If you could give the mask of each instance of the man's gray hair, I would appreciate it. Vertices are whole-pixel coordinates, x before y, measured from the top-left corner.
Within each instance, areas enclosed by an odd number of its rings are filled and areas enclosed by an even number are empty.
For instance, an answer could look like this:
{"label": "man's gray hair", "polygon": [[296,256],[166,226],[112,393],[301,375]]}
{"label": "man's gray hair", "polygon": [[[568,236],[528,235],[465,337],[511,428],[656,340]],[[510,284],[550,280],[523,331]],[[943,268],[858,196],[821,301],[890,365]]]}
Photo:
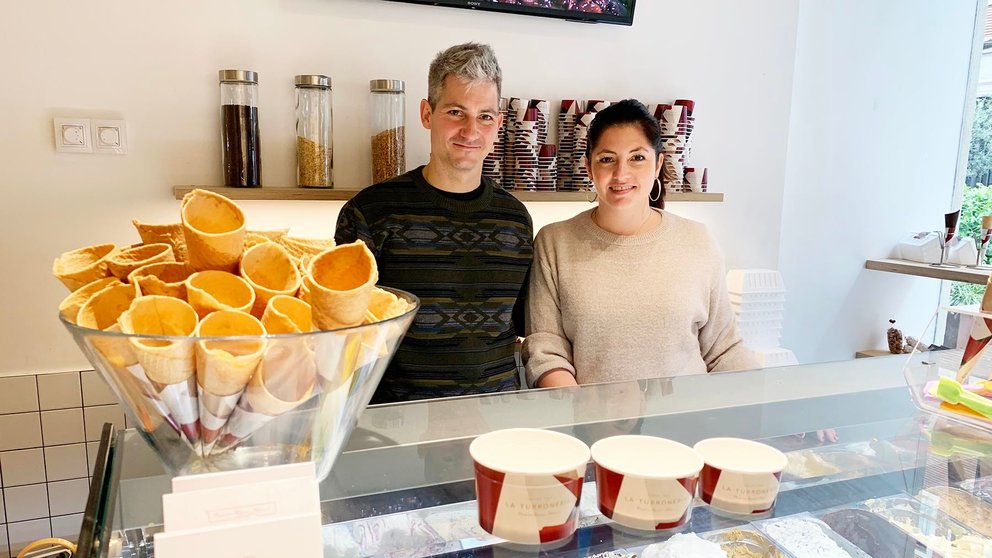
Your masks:
{"label": "man's gray hair", "polygon": [[453,75],[474,85],[489,83],[495,84],[497,91],[497,96],[501,96],[502,78],[501,70],[493,50],[489,45],[472,42],[453,46],[437,54],[430,66],[428,80],[428,101],[432,109],[436,108],[438,102],[441,96],[444,82],[447,77]]}

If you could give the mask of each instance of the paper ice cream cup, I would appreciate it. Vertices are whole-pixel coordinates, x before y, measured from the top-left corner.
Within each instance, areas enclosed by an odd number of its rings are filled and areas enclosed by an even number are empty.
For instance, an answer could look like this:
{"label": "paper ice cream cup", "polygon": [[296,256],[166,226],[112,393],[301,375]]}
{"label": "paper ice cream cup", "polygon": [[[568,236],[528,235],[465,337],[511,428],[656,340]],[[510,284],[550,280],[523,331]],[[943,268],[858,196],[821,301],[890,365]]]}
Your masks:
{"label": "paper ice cream cup", "polygon": [[736,517],[759,517],[767,515],[772,511],[779,491],[781,474],[788,462],[787,457],[780,451],[765,444],[739,438],[713,438],[699,441],[693,448],[705,462],[700,475],[700,498],[716,512]]}
{"label": "paper ice cream cup", "polygon": [[475,480],[480,526],[489,533],[515,543],[537,545],[554,542],[570,537],[577,527],[579,503],[583,479],[590,454],[588,446],[579,440],[561,433],[537,429],[506,429],[482,435],[473,441],[469,450],[475,465]]}
{"label": "paper ice cream cup", "polygon": [[689,522],[699,474],[704,462],[693,449],[674,441],[650,436],[626,435],[606,438],[595,443],[590,450],[595,466],[599,509],[607,517],[621,525],[635,529],[652,531],[681,529]]}

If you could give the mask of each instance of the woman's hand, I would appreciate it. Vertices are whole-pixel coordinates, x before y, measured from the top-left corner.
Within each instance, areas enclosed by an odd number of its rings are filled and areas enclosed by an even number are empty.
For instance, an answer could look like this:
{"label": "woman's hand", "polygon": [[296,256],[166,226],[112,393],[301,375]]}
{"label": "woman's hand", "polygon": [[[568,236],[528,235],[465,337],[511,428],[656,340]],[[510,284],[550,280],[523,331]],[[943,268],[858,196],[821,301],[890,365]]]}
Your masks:
{"label": "woman's hand", "polygon": [[552,388],[576,386],[578,385],[574,376],[566,369],[560,368],[549,371],[540,377],[537,383],[537,388]]}

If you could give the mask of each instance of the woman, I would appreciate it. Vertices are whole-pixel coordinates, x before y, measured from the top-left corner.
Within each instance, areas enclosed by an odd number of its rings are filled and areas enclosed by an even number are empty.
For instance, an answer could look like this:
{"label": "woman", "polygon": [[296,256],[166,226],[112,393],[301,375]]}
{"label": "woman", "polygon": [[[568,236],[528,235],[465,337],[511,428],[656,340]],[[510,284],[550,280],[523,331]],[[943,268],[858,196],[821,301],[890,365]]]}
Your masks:
{"label": "woman", "polygon": [[644,105],[635,100],[624,100],[598,113],[589,130],[586,164],[599,201],[598,206],[571,219],[544,227],[537,235],[528,302],[527,333],[523,348],[528,384],[533,387],[549,387],[754,368],[758,365],[752,353],[746,349],[738,335],[725,284],[722,254],[704,225],[649,206],[649,197],[664,195],[658,178],[663,159],[659,124]]}

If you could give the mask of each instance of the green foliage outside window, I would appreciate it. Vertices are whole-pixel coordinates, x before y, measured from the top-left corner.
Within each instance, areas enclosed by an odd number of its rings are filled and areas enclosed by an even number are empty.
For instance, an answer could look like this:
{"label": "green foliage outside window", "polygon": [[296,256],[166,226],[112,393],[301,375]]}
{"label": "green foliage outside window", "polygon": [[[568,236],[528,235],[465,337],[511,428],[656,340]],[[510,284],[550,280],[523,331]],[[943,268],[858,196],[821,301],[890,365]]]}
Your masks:
{"label": "green foliage outside window", "polygon": [[[979,184],[972,187],[965,187],[961,211],[958,226],[958,235],[973,239],[980,236],[981,220],[984,215],[992,214],[992,186]],[[951,305],[976,304],[980,302],[985,288],[984,285],[954,282],[951,288]],[[989,257],[992,253],[992,248],[987,253],[985,265],[988,264]],[[992,150],[992,143],[988,146]]]}

